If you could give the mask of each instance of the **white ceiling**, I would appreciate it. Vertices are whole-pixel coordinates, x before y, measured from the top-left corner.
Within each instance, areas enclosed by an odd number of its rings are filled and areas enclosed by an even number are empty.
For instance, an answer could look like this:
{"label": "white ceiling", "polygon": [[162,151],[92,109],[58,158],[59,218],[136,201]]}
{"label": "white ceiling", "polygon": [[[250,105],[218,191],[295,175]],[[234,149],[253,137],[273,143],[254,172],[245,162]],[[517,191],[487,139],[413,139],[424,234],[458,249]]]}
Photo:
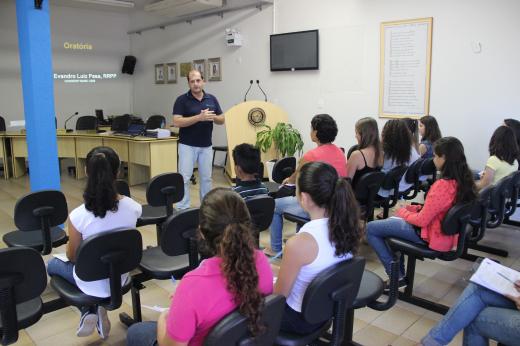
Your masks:
{"label": "white ceiling", "polygon": [[129,13],[143,10],[144,6],[154,0],[124,0],[126,1],[130,1],[135,4],[134,8],[125,8],[121,7],[98,4],[91,4],[73,0],[50,0],[50,3],[57,6],[62,6],[78,8],[85,8],[89,9],[107,11],[123,13]]}

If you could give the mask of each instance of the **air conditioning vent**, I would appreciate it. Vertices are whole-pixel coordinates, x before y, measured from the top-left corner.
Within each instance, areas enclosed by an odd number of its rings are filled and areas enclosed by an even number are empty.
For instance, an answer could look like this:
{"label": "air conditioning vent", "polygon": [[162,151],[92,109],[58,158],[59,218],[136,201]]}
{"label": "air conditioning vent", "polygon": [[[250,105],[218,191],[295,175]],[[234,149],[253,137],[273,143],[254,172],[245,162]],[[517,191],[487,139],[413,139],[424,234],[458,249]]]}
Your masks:
{"label": "air conditioning vent", "polygon": [[183,16],[199,12],[206,10],[214,9],[223,6],[223,0],[160,0],[145,6],[145,11],[150,13],[168,17],[176,17]]}

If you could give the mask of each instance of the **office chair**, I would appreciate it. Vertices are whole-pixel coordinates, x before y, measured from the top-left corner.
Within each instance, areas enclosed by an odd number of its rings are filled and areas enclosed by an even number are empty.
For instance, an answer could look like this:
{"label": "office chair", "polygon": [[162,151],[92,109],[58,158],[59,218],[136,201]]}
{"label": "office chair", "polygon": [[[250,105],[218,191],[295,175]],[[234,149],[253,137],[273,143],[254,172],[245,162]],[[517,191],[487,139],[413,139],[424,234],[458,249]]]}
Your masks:
{"label": "office chair", "polygon": [[261,334],[253,338],[248,329],[248,320],[236,310],[225,317],[215,326],[214,326],[205,339],[204,346],[214,346],[227,345],[231,346],[254,345],[273,345],[275,339],[278,334],[285,305],[285,296],[271,294],[264,299],[264,304],[261,314],[261,321],[267,329]]}
{"label": "office chair", "polygon": [[0,116],[0,131],[6,131],[5,119],[4,118]]}
{"label": "office chair", "polygon": [[76,286],[59,276],[52,276],[50,283],[53,288],[67,304],[79,307],[86,306],[100,305],[109,310],[115,310],[121,306],[123,294],[129,291],[131,287],[131,279],[122,286],[121,275],[136,269],[141,259],[142,253],[142,240],[141,235],[136,229],[127,229],[125,230],[103,232],[90,237],[82,242],[77,253],[75,267],[75,273],[82,281],[91,281],[108,279],[110,286],[110,296],[106,298],[95,297],[85,294]]}
{"label": "office chair", "polygon": [[5,248],[0,250],[0,262],[2,265],[0,268],[0,327],[1,345],[8,345],[14,343],[18,340],[18,331],[26,328],[36,323],[43,316],[43,304],[40,296],[43,292],[47,284],[47,277],[45,265],[41,256],[36,250],[28,248]]}
{"label": "office chair", "polygon": [[355,257],[353,258],[336,264],[324,270],[313,279],[307,288],[304,295],[301,310],[302,317],[310,324],[316,324],[323,323],[322,327],[311,333],[307,334],[295,334],[283,331],[280,332],[275,341],[275,345],[301,346],[309,344],[316,340],[329,329],[332,323],[332,336],[330,345],[340,346],[345,336],[345,312],[350,309],[358,293],[365,265],[365,259],[361,257]]}
{"label": "office chair", "polygon": [[94,116],[82,116],[77,119],[75,129],[78,130],[95,130],[97,129],[98,123],[97,118]]}
{"label": "office chair", "polygon": [[141,273],[133,276],[132,279],[133,283],[131,291],[133,311],[133,318],[123,312],[119,316],[122,323],[128,326],[141,321],[140,290],[146,287],[142,284],[150,279],[164,280],[173,278],[180,279],[189,271],[197,267],[199,263],[199,258],[197,249],[196,232],[199,224],[198,209],[186,209],[169,216],[162,226],[161,242],[159,246],[155,247],[149,247],[142,252],[142,257],[139,267]]}
{"label": "office chair", "polygon": [[257,195],[249,198],[245,201],[249,211],[254,229],[254,236],[257,241],[257,245],[259,245],[259,233],[269,228],[274,214],[275,202],[273,198],[269,196],[265,195]]}
{"label": "office chair", "polygon": [[164,128],[166,124],[166,119],[164,116],[160,115],[151,115],[146,121],[145,128],[146,130],[151,129],[153,129]]}
{"label": "office chair", "polygon": [[10,247],[29,247],[41,252],[42,256],[50,253],[53,247],[57,247],[67,243],[68,239],[67,235],[60,226],[66,221],[68,214],[67,203],[64,195],[61,191],[51,190],[43,190],[30,193],[22,197],[16,202],[14,210],[14,221],[18,230],[7,233],[3,236],[3,241]]}

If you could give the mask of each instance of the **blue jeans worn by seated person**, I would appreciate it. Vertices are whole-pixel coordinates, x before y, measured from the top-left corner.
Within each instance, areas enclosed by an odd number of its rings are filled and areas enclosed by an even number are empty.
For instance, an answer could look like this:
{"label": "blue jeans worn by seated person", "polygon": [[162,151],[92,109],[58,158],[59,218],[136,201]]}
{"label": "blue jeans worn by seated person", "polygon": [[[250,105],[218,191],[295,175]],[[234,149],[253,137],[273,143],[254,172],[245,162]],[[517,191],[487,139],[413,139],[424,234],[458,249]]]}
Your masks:
{"label": "blue jeans worn by seated person", "polygon": [[287,212],[301,217],[305,217],[309,218],[308,213],[304,211],[297,200],[297,197],[291,196],[287,197],[275,199],[275,208],[272,222],[270,228],[270,236],[271,250],[278,253],[278,252],[282,251],[282,242],[283,220],[283,213]]}
{"label": "blue jeans worn by seated person", "polygon": [[[420,244],[426,244],[416,233],[412,225],[400,218],[392,217],[383,220],[372,221],[368,223],[366,228],[367,240],[376,253],[383,265],[387,274],[390,275],[391,269],[391,263],[393,259],[393,253],[384,240],[391,237],[398,238]],[[399,278],[405,277],[404,261],[404,257],[402,254],[400,261],[400,269]]]}
{"label": "blue jeans worn by seated person", "polygon": [[184,184],[184,197],[177,205],[177,209],[185,209],[190,207],[190,179],[193,173],[195,163],[197,162],[200,181],[200,201],[212,189],[212,147],[195,147],[179,143],[178,148],[179,157],[178,168],[179,173],[183,176]]}
{"label": "blue jeans worn by seated person", "polygon": [[136,323],[130,326],[127,333],[127,346],[154,346],[158,345],[157,338],[157,322],[148,321],[144,322]]}
{"label": "blue jeans worn by seated person", "polygon": [[481,346],[489,344],[489,338],[506,345],[520,345],[520,313],[512,301],[503,296],[476,284],[470,283],[469,284],[441,321],[435,326],[431,330],[428,335],[423,338],[421,342],[423,346],[433,346],[446,345],[450,343],[457,333],[464,329],[463,346]]}

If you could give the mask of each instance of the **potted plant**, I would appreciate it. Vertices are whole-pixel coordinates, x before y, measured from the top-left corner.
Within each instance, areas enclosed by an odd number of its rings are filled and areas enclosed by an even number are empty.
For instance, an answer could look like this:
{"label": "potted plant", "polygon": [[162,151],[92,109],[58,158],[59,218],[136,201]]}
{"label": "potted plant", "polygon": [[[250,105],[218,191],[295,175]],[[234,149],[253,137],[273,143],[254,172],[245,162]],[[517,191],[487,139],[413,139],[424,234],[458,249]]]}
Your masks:
{"label": "potted plant", "polygon": [[[256,145],[264,154],[270,150],[273,144],[276,151],[276,158],[278,159],[282,157],[293,156],[297,153],[301,156],[304,143],[298,130],[294,128],[290,124],[279,122],[274,128],[274,129],[267,125],[263,125],[264,129],[257,133],[257,138]],[[277,160],[273,160],[267,163],[267,169],[270,181],[271,177],[272,168]]]}

